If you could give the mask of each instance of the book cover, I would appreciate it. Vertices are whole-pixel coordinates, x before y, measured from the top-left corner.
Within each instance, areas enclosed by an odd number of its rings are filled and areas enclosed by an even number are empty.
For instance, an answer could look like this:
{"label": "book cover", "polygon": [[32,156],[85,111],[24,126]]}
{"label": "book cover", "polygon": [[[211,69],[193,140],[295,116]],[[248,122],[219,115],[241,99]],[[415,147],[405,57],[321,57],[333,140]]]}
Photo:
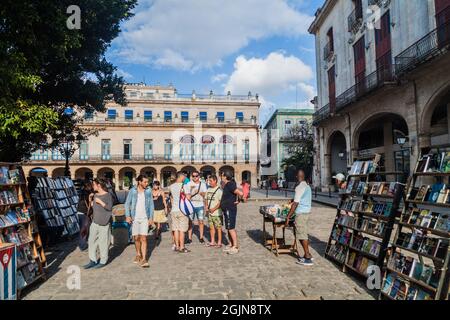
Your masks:
{"label": "book cover", "polygon": [[450,172],[450,152],[445,152],[445,154],[443,154],[443,158],[441,163],[442,163],[440,170],[441,172],[448,173]]}
{"label": "book cover", "polygon": [[433,212],[431,214],[431,218],[430,223],[428,227],[429,228],[431,229],[435,229],[436,224],[439,217],[439,213]]}
{"label": "book cover", "polygon": [[431,186],[431,190],[428,197],[424,200],[427,201],[435,203],[437,202],[441,191],[444,191],[444,195],[445,193],[445,185],[442,183],[436,183]]}
{"label": "book cover", "polygon": [[422,186],[421,186],[414,200],[416,201],[420,201],[420,202],[424,201],[426,195],[428,191],[429,187],[428,185],[424,185]]}
{"label": "book cover", "polygon": [[450,215],[446,213],[441,213],[436,223],[436,225],[434,229],[437,230],[445,232],[450,232]]}

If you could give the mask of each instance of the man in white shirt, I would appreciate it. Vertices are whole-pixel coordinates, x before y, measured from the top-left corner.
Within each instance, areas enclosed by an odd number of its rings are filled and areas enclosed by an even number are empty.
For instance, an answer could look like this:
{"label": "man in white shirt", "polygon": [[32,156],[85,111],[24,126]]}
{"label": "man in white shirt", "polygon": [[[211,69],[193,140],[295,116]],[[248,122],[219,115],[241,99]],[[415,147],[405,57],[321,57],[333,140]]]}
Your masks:
{"label": "man in white shirt", "polygon": [[194,212],[190,217],[190,221],[188,233],[188,237],[187,244],[192,243],[193,225],[196,220],[199,226],[199,240],[203,245],[204,241],[203,237],[204,235],[204,199],[207,189],[206,183],[200,181],[200,174],[198,171],[194,171],[191,177],[191,181],[185,186],[185,190],[187,197],[192,203],[194,208]]}
{"label": "man in white shirt", "polygon": [[300,253],[298,251],[299,258],[297,263],[303,265],[309,266],[313,265],[313,260],[309,250],[308,227],[308,222],[311,211],[312,194],[312,190],[305,180],[305,174],[303,170],[299,170],[297,176],[299,183],[295,189],[295,197],[289,213],[286,220],[286,226],[288,226],[290,218],[295,212],[295,225],[297,238],[299,241],[304,251],[304,257],[300,257]]}

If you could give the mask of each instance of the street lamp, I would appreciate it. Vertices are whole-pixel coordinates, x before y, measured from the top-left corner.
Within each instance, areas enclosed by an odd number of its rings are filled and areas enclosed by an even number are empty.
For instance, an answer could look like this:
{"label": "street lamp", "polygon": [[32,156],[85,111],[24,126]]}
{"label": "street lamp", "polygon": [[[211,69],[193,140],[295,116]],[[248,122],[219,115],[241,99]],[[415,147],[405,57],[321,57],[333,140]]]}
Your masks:
{"label": "street lamp", "polygon": [[345,153],[346,152],[342,151],[338,153],[338,156],[340,160],[344,160],[345,158]]}
{"label": "street lamp", "polygon": [[411,155],[413,155],[413,150],[412,146],[406,147],[404,147],[407,141],[407,137],[403,136],[400,136],[396,138],[398,146],[399,145],[402,151],[403,150],[409,150]]}

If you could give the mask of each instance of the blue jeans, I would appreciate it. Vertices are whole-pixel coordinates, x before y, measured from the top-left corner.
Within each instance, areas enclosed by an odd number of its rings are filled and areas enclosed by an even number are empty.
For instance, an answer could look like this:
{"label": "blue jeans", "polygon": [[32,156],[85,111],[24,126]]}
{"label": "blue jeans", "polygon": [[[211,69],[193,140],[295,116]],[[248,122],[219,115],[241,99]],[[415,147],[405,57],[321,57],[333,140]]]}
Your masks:
{"label": "blue jeans", "polygon": [[193,221],[195,220],[202,221],[204,220],[204,207],[194,207],[194,211],[193,212],[190,216],[190,220]]}

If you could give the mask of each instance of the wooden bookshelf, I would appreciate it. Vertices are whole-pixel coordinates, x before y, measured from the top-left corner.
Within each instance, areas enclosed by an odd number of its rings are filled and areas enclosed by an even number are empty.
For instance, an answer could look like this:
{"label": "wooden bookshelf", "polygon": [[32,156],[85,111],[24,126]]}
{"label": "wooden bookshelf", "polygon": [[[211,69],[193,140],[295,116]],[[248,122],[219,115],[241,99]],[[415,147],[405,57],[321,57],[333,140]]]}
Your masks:
{"label": "wooden bookshelf", "polygon": [[[12,230],[17,231],[22,230],[27,233],[28,241],[14,242],[17,252],[17,261],[18,265],[16,266],[17,278],[28,278],[24,286],[17,280],[17,297],[20,298],[21,292],[37,281],[45,277],[44,267],[46,263],[45,253],[41,245],[41,239],[37,228],[36,217],[22,167],[18,164],[14,163],[0,163],[2,170],[2,176],[5,180],[5,174],[8,170],[8,180],[17,179],[21,181],[17,182],[1,183],[6,181],[0,181],[0,187],[0,191],[8,190],[17,196],[18,202],[6,204],[4,203],[0,205],[0,215],[12,214],[12,209],[17,210],[18,208],[22,212],[27,212],[27,221],[23,221],[17,217],[17,223],[10,225],[0,226],[0,244],[4,241],[9,241],[4,231],[8,230],[10,235]],[[25,258],[25,262],[19,263],[19,255]],[[31,266],[33,267],[27,271],[27,277],[25,277],[24,270]]]}
{"label": "wooden bookshelf", "polygon": [[[427,186],[424,182],[422,178],[435,178],[438,182],[444,178],[450,178],[450,173],[437,171],[427,172],[428,163],[440,163],[441,167],[445,156],[438,149],[434,151],[431,149],[419,155],[415,171],[410,178],[405,194],[404,207],[400,219],[396,223],[397,230],[394,239],[391,243],[391,252],[410,257],[416,260],[421,265],[420,268],[424,268],[424,264],[423,259],[427,259],[427,269],[432,268],[433,272],[439,275],[438,284],[436,288],[423,281],[418,280],[386,266],[383,283],[389,274],[402,278],[407,283],[414,287],[431,293],[431,297],[436,300],[441,300],[448,299],[448,295],[450,276],[449,272],[450,250],[450,232],[438,229],[434,229],[440,219],[446,219],[445,215],[449,215],[450,203],[438,203],[426,200],[431,198],[432,187],[430,186],[422,201],[406,198],[411,194],[412,190],[422,189],[422,185]],[[416,220],[421,222],[426,216],[431,222],[432,213],[438,214],[432,229],[426,225],[415,224]],[[419,216],[416,215],[413,223],[410,223],[412,209],[417,209],[421,211]],[[421,251],[422,247],[430,253],[429,243],[436,244],[431,248],[434,255],[429,254]],[[440,248],[436,246],[443,244],[442,251],[440,256],[435,256]],[[438,158],[441,154],[441,161],[431,161]],[[379,299],[387,296],[380,294]],[[396,259],[392,253],[390,259]],[[427,163],[424,167],[424,160]],[[408,247],[404,246],[408,242]],[[414,249],[410,248],[414,244]],[[419,205],[422,209],[417,208]],[[425,211],[424,215],[421,210]]]}
{"label": "wooden bookshelf", "polygon": [[[353,172],[347,176],[347,192],[341,194],[341,198],[337,208],[336,216],[326,248],[325,255],[327,258],[341,266],[343,272],[351,271],[357,275],[367,278],[367,274],[365,274],[350,264],[350,254],[353,252],[357,254],[356,259],[360,259],[365,258],[381,268],[383,266],[388,244],[392,231],[392,227],[396,218],[399,214],[399,207],[403,194],[404,186],[398,182],[392,181],[372,181],[373,177],[383,176],[381,177],[404,175],[404,173],[398,172],[385,172],[377,171],[377,167],[375,164],[373,172],[367,173],[362,173],[358,174]],[[366,203],[373,198],[387,199],[391,201],[372,201],[383,205],[383,209],[380,215],[373,212],[366,212],[363,210],[356,210],[363,208],[362,202]],[[356,248],[354,244],[356,240],[361,241],[361,237],[365,241],[369,241],[371,246],[375,245],[375,240],[379,248],[379,254],[377,255]],[[382,234],[377,234],[373,232],[367,231],[363,228],[358,228],[363,226],[364,220],[367,220],[373,224],[381,223],[384,224]],[[346,257],[343,263],[330,254],[330,249],[335,245],[343,246]],[[378,183],[383,183],[384,190],[389,187],[389,192],[394,194],[372,194],[366,191],[372,188],[372,183]],[[350,215],[355,220],[351,220],[350,225],[340,223],[340,217],[346,215]],[[336,239],[334,239],[335,232],[344,230],[348,231],[344,236],[348,243],[343,245],[342,240],[342,234]],[[356,207],[351,203],[345,201],[362,201]],[[350,211],[344,207],[347,203],[349,208],[351,205]],[[371,163],[362,165],[371,167]],[[390,207],[383,203],[392,203]],[[356,181],[358,181],[358,187],[355,188]],[[362,192],[354,192],[353,190],[359,191],[360,187]],[[359,165],[355,162],[352,167]],[[365,185],[360,185],[361,181]],[[382,214],[386,211],[386,215]],[[371,162],[374,163],[375,159]]]}

